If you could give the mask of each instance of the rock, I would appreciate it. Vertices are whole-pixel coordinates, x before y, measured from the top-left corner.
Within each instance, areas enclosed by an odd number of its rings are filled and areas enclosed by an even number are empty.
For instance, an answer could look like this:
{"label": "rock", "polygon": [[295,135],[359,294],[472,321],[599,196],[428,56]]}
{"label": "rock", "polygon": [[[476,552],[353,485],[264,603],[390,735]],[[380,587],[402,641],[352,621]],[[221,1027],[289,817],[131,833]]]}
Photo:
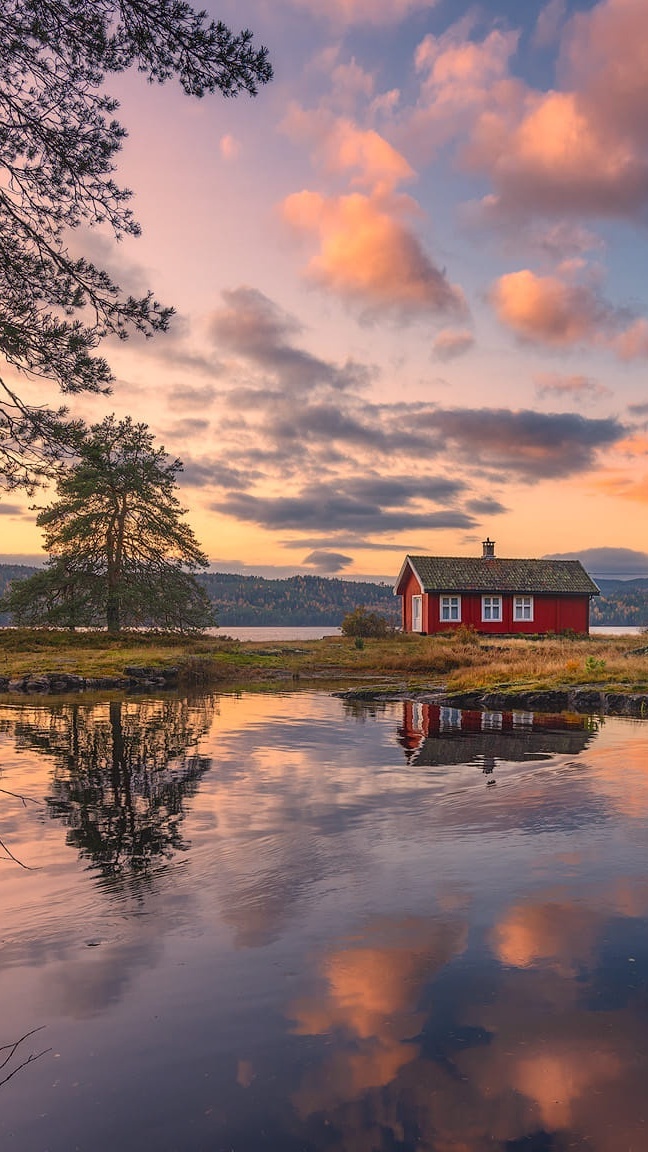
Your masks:
{"label": "rock", "polygon": [[24,690],[28,692],[49,692],[50,688],[50,684],[49,677],[45,675],[39,676],[32,676],[27,679],[24,684]]}
{"label": "rock", "polygon": [[20,677],[22,678],[10,679],[8,686],[8,692],[20,692],[24,691],[25,687],[25,677]]}
{"label": "rock", "polygon": [[444,704],[456,708],[470,710],[479,710],[482,705],[482,693],[473,691],[474,692],[466,692],[450,693],[444,697]]}
{"label": "rock", "polygon": [[0,676],[0,692],[8,691],[10,681],[8,677],[4,677]]}
{"label": "rock", "polygon": [[606,709],[606,695],[599,690],[588,688],[579,688],[572,690],[569,694],[569,702],[568,706],[578,712],[589,713],[603,713]]}
{"label": "rock", "polygon": [[533,711],[558,712],[564,711],[568,708],[570,703],[568,690],[555,690],[533,691],[523,694],[526,701],[526,710]]}
{"label": "rock", "polygon": [[633,695],[626,697],[626,714],[636,717],[648,719],[648,695],[633,694]]}

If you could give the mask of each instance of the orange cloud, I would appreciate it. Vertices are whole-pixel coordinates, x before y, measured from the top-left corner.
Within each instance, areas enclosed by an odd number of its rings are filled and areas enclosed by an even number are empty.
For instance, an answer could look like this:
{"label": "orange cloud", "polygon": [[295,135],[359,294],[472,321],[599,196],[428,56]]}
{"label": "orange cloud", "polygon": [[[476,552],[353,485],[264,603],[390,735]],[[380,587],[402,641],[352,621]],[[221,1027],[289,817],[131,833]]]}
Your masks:
{"label": "orange cloud", "polygon": [[283,216],[296,231],[314,235],[319,242],[319,250],[307,265],[307,274],[313,282],[362,304],[368,319],[389,311],[403,317],[424,313],[465,315],[466,306],[463,294],[432,261],[411,229],[399,217],[410,203],[403,198],[386,202],[381,197],[358,194],[326,197],[318,193],[306,190],[289,196],[283,203]]}
{"label": "orange cloud", "polygon": [[629,323],[624,313],[616,309],[588,284],[568,282],[555,275],[539,276],[527,269],[501,276],[491,289],[490,298],[500,321],[523,340],[556,348],[570,348],[586,343],[609,349],[624,360],[648,355],[648,322],[639,319]]}
{"label": "orange cloud", "polygon": [[463,21],[440,37],[426,37],[418,51],[415,63],[425,75],[418,105],[409,119],[409,129],[421,147],[453,138],[460,143],[459,159],[467,168],[484,172],[492,181],[494,191],[481,202],[485,212],[507,222],[521,215],[639,216],[648,204],[648,131],[645,110],[648,99],[648,24],[644,0],[602,0],[587,11],[575,14],[561,29],[563,5],[557,0],[547,8],[544,32],[539,28],[540,39],[560,34],[562,42],[558,71],[560,87],[545,92],[529,87],[511,73],[509,62],[518,45],[515,34],[492,31],[479,42],[469,38],[470,27]]}
{"label": "orange cloud", "polygon": [[313,160],[317,167],[332,175],[356,170],[351,183],[372,190],[375,194],[391,192],[401,182],[412,180],[416,175],[405,157],[374,129],[359,128],[348,116],[336,116],[327,108],[308,110],[295,104],[291,106],[282,124],[283,130],[293,139],[311,144],[313,151]]}

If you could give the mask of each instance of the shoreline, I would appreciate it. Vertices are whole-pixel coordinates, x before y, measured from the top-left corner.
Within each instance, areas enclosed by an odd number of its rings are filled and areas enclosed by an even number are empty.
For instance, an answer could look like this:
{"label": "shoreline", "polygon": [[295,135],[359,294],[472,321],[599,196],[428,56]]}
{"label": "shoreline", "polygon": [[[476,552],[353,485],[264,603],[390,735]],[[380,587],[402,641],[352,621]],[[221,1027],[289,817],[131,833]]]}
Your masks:
{"label": "shoreline", "polygon": [[271,691],[315,688],[332,692],[351,701],[412,700],[488,710],[574,710],[638,716],[648,715],[648,646],[645,636],[603,637],[486,637],[469,633],[425,637],[397,634],[381,639],[356,640],[342,635],[307,641],[244,642],[232,639],[155,633],[125,633],[113,637],[101,632],[72,635],[48,630],[24,629],[0,633],[0,695],[16,698],[108,691],[138,693],[164,690],[197,691]]}

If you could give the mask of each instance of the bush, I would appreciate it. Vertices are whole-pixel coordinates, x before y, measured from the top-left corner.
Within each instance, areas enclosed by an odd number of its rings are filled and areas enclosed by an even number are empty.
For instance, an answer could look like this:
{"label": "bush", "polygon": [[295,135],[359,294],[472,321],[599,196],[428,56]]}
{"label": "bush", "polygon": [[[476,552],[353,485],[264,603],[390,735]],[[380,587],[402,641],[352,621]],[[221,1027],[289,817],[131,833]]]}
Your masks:
{"label": "bush", "polygon": [[393,629],[386,618],[374,612],[367,612],[363,606],[359,606],[352,612],[347,614],[343,619],[341,626],[342,633],[346,636],[368,638],[382,638],[392,633]]}
{"label": "bush", "polygon": [[475,628],[472,624],[468,625],[461,623],[451,636],[457,643],[475,647],[479,646],[480,642],[480,638]]}

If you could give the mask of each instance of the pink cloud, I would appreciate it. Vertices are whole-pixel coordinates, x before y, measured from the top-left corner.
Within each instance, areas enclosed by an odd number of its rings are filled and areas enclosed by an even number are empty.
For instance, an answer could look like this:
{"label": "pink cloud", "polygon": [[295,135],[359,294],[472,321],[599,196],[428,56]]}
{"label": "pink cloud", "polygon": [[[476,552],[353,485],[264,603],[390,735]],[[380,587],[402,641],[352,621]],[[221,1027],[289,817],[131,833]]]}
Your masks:
{"label": "pink cloud", "polygon": [[416,175],[405,157],[374,129],[358,127],[349,117],[335,115],[326,107],[308,111],[295,104],[291,106],[283,122],[283,130],[292,138],[311,145],[315,166],[327,174],[336,175],[351,173],[351,185],[368,188],[385,193],[392,191],[402,182],[411,181]]}
{"label": "pink cloud", "polygon": [[474,346],[475,342],[473,333],[467,329],[445,329],[436,336],[433,342],[432,351],[434,358],[444,361],[452,360],[464,354]]}
{"label": "pink cloud", "polygon": [[551,45],[557,41],[566,17],[567,9],[566,0],[550,0],[538,15],[534,36],[534,43],[541,48]]}
{"label": "pink cloud", "polygon": [[432,261],[403,217],[411,205],[405,196],[386,200],[376,195],[353,194],[327,197],[315,192],[305,190],[287,197],[282,207],[284,217],[295,230],[316,237],[319,249],[307,264],[306,274],[313,282],[361,304],[368,319],[388,312],[405,317],[421,313],[460,315],[466,314],[466,304],[462,293]]}
{"label": "pink cloud", "polygon": [[555,275],[539,276],[527,269],[501,276],[491,289],[490,298],[500,321],[523,340],[557,349],[564,349],[586,344],[606,348],[627,361],[648,355],[648,321],[640,319],[630,322],[626,313],[614,308],[592,285],[566,281]]}
{"label": "pink cloud", "polygon": [[240,153],[241,148],[240,143],[235,137],[230,134],[226,134],[220,138],[219,146],[221,155],[225,160],[233,160],[237,158]]}
{"label": "pink cloud", "polygon": [[532,88],[511,73],[510,61],[517,48],[517,35],[494,29],[480,41],[471,38],[472,26],[462,21],[440,37],[427,36],[417,50],[416,64],[423,77],[419,102],[405,126],[410,146],[433,147],[452,139],[458,144],[458,159],[464,168],[487,175],[493,189],[483,200],[483,211],[507,221],[523,216],[638,217],[648,204],[648,68],[648,27],[645,0],[602,0],[591,9],[575,14],[560,28],[564,5],[555,0],[542,13],[536,34],[545,42],[561,32],[557,88],[544,91]]}
{"label": "pink cloud", "polygon": [[614,395],[611,389],[584,375],[565,375],[543,372],[537,374],[534,378],[537,395],[542,398],[557,399],[563,399],[572,403],[576,399],[581,403]]}

